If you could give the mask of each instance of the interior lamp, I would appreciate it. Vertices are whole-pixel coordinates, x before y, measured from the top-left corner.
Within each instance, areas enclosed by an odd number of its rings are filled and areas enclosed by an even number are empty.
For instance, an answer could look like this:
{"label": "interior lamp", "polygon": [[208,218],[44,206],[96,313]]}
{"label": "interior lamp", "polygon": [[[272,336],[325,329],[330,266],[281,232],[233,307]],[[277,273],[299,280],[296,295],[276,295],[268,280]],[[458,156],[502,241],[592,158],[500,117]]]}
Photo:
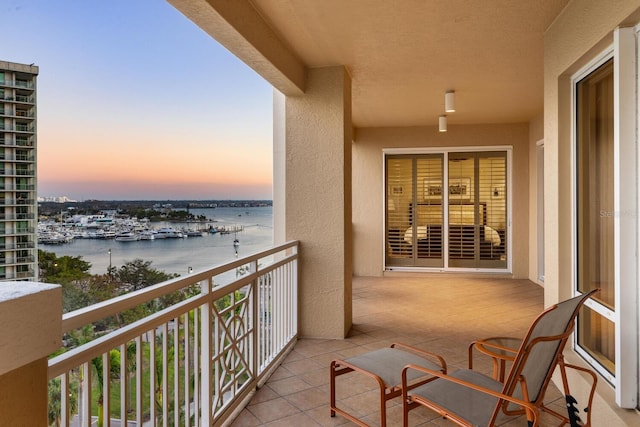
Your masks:
{"label": "interior lamp", "polygon": [[439,132],[447,132],[447,116],[445,115],[440,115],[439,118]]}
{"label": "interior lamp", "polygon": [[453,91],[449,91],[445,93],[445,111],[448,113],[455,112],[455,92]]}

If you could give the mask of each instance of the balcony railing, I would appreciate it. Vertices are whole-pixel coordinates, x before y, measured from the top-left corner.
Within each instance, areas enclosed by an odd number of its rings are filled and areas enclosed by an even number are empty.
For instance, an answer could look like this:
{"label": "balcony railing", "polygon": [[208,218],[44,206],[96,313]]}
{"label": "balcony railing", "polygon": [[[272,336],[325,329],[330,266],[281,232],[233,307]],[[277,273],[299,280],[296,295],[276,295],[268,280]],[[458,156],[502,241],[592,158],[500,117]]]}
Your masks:
{"label": "balcony railing", "polygon": [[[127,419],[134,425],[221,425],[247,400],[258,385],[262,384],[294,344],[297,338],[297,274],[298,242],[290,242],[245,258],[201,272],[194,273],[112,299],[63,316],[63,333],[89,327],[92,323],[197,284],[200,290],[199,294],[50,359],[48,369],[50,405],[50,413],[61,426],[90,426],[101,413],[105,426],[129,424],[119,421]],[[226,278],[227,284],[218,284],[219,278]]]}
{"label": "balcony railing", "polygon": [[14,80],[2,80],[4,81],[0,81],[0,86],[12,87],[23,88],[32,89],[34,88],[34,84],[32,81]]}
{"label": "balcony railing", "polygon": [[35,104],[35,98],[34,96],[22,95],[17,94],[16,96],[9,96],[5,95],[4,98],[0,98],[0,101],[10,102]]}
{"label": "balcony railing", "polygon": [[34,132],[35,130],[34,126],[21,123],[16,123],[15,128],[16,131],[25,132]]}
{"label": "balcony railing", "polygon": [[25,146],[32,146],[33,144],[33,142],[32,141],[28,139],[24,139],[16,138],[16,145],[24,147]]}
{"label": "balcony railing", "polygon": [[15,277],[20,279],[31,278],[35,277],[35,275],[34,270],[29,270],[31,269],[24,271],[20,271],[16,272]]}

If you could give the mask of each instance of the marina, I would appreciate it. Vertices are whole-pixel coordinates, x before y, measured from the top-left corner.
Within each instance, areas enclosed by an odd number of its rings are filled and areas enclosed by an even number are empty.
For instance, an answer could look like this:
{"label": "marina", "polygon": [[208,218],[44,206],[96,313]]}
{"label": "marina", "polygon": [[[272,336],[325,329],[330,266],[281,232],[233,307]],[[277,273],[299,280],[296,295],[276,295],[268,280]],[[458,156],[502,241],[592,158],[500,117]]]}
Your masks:
{"label": "marina", "polygon": [[177,229],[172,226],[162,226],[158,228],[149,225],[149,221],[141,221],[128,219],[122,220],[105,216],[99,217],[97,222],[92,216],[85,216],[81,219],[92,221],[56,223],[58,222],[44,222],[38,224],[38,244],[51,245],[70,243],[76,239],[100,239],[107,240],[111,239],[122,242],[171,238],[201,237],[207,234],[228,234],[241,232],[245,229],[243,225],[223,226],[215,226],[211,225],[201,228],[195,229],[182,226]]}
{"label": "marina", "polygon": [[191,222],[180,223],[136,221],[129,219],[116,219],[107,215],[95,219],[98,227],[74,226],[47,223],[39,224],[39,248],[54,253],[58,256],[80,256],[91,265],[91,274],[106,274],[110,265],[117,268],[127,262],[139,259],[152,262],[151,267],[167,273],[183,274],[208,268],[267,248],[273,244],[272,207],[228,208],[223,207],[214,209],[191,209],[192,214],[207,216],[207,221],[195,223]]}

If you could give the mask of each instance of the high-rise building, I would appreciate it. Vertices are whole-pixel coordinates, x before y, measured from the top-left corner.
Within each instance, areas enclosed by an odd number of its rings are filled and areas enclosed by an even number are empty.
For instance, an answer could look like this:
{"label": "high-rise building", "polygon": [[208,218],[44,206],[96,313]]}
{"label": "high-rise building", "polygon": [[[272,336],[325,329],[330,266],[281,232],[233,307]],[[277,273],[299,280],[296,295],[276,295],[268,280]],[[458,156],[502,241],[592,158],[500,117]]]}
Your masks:
{"label": "high-rise building", "polygon": [[0,61],[0,281],[15,280],[37,280],[37,227],[36,138],[37,134],[36,117],[36,81],[39,70],[37,66]]}

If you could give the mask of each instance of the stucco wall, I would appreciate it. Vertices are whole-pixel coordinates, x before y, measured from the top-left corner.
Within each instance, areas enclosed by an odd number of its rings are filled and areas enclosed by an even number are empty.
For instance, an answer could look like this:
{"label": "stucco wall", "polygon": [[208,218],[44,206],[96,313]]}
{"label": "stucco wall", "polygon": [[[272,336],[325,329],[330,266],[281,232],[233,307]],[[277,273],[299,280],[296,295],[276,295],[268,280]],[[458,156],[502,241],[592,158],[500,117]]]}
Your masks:
{"label": "stucco wall", "polygon": [[572,279],[570,268],[559,268],[571,265],[571,226],[572,222],[571,211],[571,122],[570,77],[574,73],[612,42],[612,32],[617,26],[629,21],[640,4],[639,0],[625,1],[582,0],[570,3],[545,34],[545,210],[545,303],[550,304],[570,296]]}
{"label": "stucco wall", "polygon": [[559,266],[571,266],[572,243],[571,238],[572,219],[571,214],[571,129],[570,76],[612,42],[612,32],[618,26],[626,22],[631,23],[635,20],[633,16],[640,5],[640,0],[617,1],[609,0],[582,0],[571,2],[548,29],[545,35],[544,67],[545,179],[545,301],[547,305],[569,297],[571,293],[572,279],[571,269]]}
{"label": "stucco wall", "polygon": [[351,326],[352,319],[351,282],[352,275],[351,218],[351,144],[352,140],[351,111],[351,79],[343,66],[310,69],[307,74],[307,92],[303,97],[286,97],[284,106],[277,105],[276,119],[281,119],[284,110],[284,123],[276,126],[275,164],[282,169],[275,176],[277,182],[285,181],[285,188],[273,193],[278,214],[284,213],[285,220],[275,223],[276,227],[284,226],[284,235],[280,229],[274,232],[277,239],[299,239],[301,255],[298,266],[300,280],[299,299],[299,320],[300,336],[308,338],[344,338]]}
{"label": "stucco wall", "polygon": [[[613,32],[616,27],[634,25],[638,23],[639,0],[577,0],[569,3],[546,32],[545,37],[544,77],[545,87],[544,99],[545,169],[545,306],[570,296],[573,287],[572,236],[572,183],[571,94],[571,76],[613,42]],[[638,425],[638,416],[636,412],[622,410],[615,405],[612,388],[601,380],[598,387],[593,415],[593,425]],[[581,384],[579,378],[571,385],[580,388]],[[576,363],[583,363],[578,358]]]}
{"label": "stucco wall", "polygon": [[492,146],[513,146],[512,168],[513,172],[513,276],[517,278],[529,278],[528,246],[529,234],[529,180],[528,176],[529,164],[529,124],[506,124],[504,125],[478,125],[450,126],[447,133],[439,133],[436,127],[380,128],[358,128],[353,146],[353,220],[354,242],[354,274],[358,276],[379,276],[383,274],[384,241],[383,204],[384,185],[383,180],[383,149],[390,148],[459,147]]}

